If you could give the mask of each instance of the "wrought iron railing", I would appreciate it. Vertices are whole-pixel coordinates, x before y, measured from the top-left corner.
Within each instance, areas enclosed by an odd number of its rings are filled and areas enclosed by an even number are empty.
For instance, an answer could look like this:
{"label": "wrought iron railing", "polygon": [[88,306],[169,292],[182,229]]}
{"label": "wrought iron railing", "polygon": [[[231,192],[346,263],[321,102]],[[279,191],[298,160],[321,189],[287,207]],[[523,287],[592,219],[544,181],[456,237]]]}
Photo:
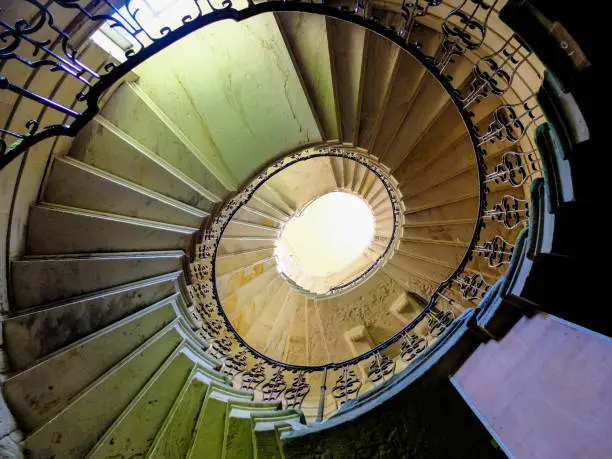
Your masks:
{"label": "wrought iron railing", "polygon": [[[436,10],[448,10],[448,5],[439,0],[404,0],[399,12],[401,27],[394,28],[369,17],[367,1],[361,1],[334,8],[327,3],[271,1],[235,3],[231,0],[217,2],[192,0],[181,2],[185,9],[178,17],[169,17],[167,25],[151,30],[141,21],[142,6],[138,0],[128,0],[122,9],[112,0],[20,0],[13,3],[31,7],[30,17],[9,20],[11,9],[0,10],[0,87],[13,104],[4,127],[0,127],[0,169],[41,140],[61,135],[74,136],[97,114],[103,94],[139,64],[188,34],[209,24],[228,19],[239,21],[267,12],[295,11],[322,14],[357,24],[387,38],[419,60],[447,91],[464,122],[473,145],[479,184],[478,210],[473,235],[464,257],[446,281],[442,282],[418,316],[402,330],[362,355],[346,361],[317,366],[297,366],[273,360],[251,348],[234,330],[219,305],[214,283],[200,282],[214,277],[214,264],[193,266],[197,281],[192,287],[197,303],[193,313],[211,353],[223,361],[223,370],[243,388],[257,392],[264,400],[281,399],[286,406],[314,409],[320,422],[328,413],[372,387],[382,384],[399,371],[401,366],[411,365],[447,328],[464,308],[477,305],[510,261],[513,245],[504,238],[510,230],[526,225],[529,211],[525,190],[533,178],[540,174],[538,151],[532,146],[527,149],[534,128],[544,119],[534,94],[515,91],[512,86],[533,57],[527,45],[516,35],[508,36],[496,50],[487,45],[488,23],[497,13],[502,0],[481,1],[459,0],[445,13],[437,16]],[[129,45],[120,61],[110,60],[94,67],[83,61],[82,52],[88,47],[89,33],[105,24],[129,37]],[[439,25],[443,40],[439,53],[427,57],[413,38],[414,28],[430,17]],[[499,98],[499,104],[484,132],[479,131],[472,120],[474,106],[487,98]],[[456,87],[444,74],[458,59],[468,59],[474,66],[468,86]],[[31,83],[40,69],[49,69],[61,76],[49,92],[38,92]],[[15,113],[24,101],[33,102],[38,109],[24,126],[15,125]],[[491,143],[511,146],[513,151],[505,151],[497,164],[486,164],[486,150]],[[491,204],[487,198],[492,186],[506,186],[512,189],[497,202]],[[9,69],[15,65],[31,69],[31,74],[22,82],[13,81]],[[202,257],[215,260],[214,240],[203,246]],[[57,89],[69,83],[77,89],[67,97]]]}

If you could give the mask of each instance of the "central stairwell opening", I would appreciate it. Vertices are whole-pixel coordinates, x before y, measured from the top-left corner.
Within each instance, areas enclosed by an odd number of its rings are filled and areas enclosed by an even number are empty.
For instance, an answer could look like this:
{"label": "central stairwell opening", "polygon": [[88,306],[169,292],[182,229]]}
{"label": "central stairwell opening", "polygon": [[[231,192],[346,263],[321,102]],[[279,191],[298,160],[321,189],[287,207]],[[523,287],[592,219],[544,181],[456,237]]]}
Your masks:
{"label": "central stairwell opening", "polygon": [[[402,454],[415,448],[470,451],[476,458],[502,455],[467,406],[459,402],[448,378],[482,341],[499,337],[542,299],[530,276],[550,266],[537,263],[552,253],[556,211],[574,198],[564,130],[554,123],[570,102],[558,102],[559,84],[528,44],[501,20],[505,2],[358,2],[350,7],[337,2],[149,1],[79,0],[75,2],[16,0],[0,12],[7,37],[18,37],[0,60],[0,86],[11,110],[0,129],[1,172],[14,180],[2,269],[7,273],[1,343],[8,369],[2,384],[10,433],[18,457],[71,457],[225,458],[325,456],[327,443],[336,455],[372,457],[384,450],[386,441]],[[375,417],[401,398],[398,430]],[[349,427],[361,416],[368,436]],[[361,436],[377,446],[357,448]],[[420,442],[419,425],[432,441]]]}
{"label": "central stairwell opening", "polygon": [[[350,267],[371,244],[374,234],[374,215],[366,202],[355,195],[337,191],[316,198],[299,209],[285,225],[280,235],[276,253],[282,274],[290,276],[292,263],[297,264],[306,273],[316,277],[329,276]],[[312,293],[326,293],[325,290]]]}

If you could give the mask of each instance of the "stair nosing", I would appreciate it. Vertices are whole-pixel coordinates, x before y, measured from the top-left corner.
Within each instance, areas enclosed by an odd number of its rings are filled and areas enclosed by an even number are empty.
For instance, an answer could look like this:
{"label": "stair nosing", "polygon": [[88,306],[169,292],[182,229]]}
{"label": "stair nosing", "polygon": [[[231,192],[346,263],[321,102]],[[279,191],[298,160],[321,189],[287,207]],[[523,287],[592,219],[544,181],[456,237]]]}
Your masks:
{"label": "stair nosing", "polygon": [[74,215],[127,224],[154,229],[188,235],[192,235],[197,232],[199,228],[177,225],[150,220],[97,211],[58,204],[45,202],[44,201],[35,205],[34,208],[38,208]]}
{"label": "stair nosing", "polygon": [[[248,269],[258,265],[266,263],[275,259],[275,255],[253,262],[247,264],[231,270],[223,273],[215,277],[220,278],[226,276],[230,276],[245,269]],[[268,268],[263,271],[260,275],[267,271],[272,268]],[[274,263],[273,267],[277,265]]]}
{"label": "stair nosing", "polygon": [[279,224],[280,225],[284,225],[285,221],[259,210],[253,208],[247,205],[242,205],[241,210],[252,213],[261,217],[270,219],[271,220]]}
{"label": "stair nosing", "polygon": [[25,263],[51,261],[72,261],[101,260],[141,259],[174,258],[181,258],[185,256],[184,250],[161,250],[163,251],[109,252],[83,253],[65,254],[52,254],[30,255],[25,255],[16,260],[12,260],[12,263]]}
{"label": "stair nosing", "polygon": [[232,224],[242,225],[245,226],[266,231],[274,232],[275,233],[279,233],[281,229],[274,227],[272,227],[255,223],[245,221],[237,219],[233,219],[229,221],[228,227]]}
{"label": "stair nosing", "polygon": [[[121,413],[113,422],[90,450],[85,457],[90,458],[102,448],[108,439],[112,436],[114,432],[129,415],[131,412],[146,395],[182,351],[180,343],[167,358],[164,362],[151,378],[147,382],[125,408]],[[191,363],[195,366],[195,362]]]}
{"label": "stair nosing", "polygon": [[216,255],[216,260],[222,259],[226,259],[231,257],[254,253],[268,250],[272,250],[275,248],[273,247],[265,247],[263,248],[258,248],[250,250],[244,250],[240,252],[233,253],[227,254],[221,254],[217,256]]}
{"label": "stair nosing", "polygon": [[77,296],[66,298],[21,310],[14,311],[1,319],[2,322],[18,318],[23,317],[43,311],[47,311],[68,306],[74,304],[92,300],[102,298],[111,294],[116,294],[129,291],[138,288],[162,283],[168,281],[177,281],[183,273],[181,269],[180,271],[174,271],[164,274],[143,279],[136,281],[107,288]]}
{"label": "stair nosing", "polygon": [[95,116],[94,120],[117,137],[162,168],[181,182],[212,203],[220,203],[222,199],[202,186],[197,182],[189,177],[155,153],[108,120],[99,114]]}
{"label": "stair nosing", "polygon": [[[178,318],[174,318],[170,323],[163,327],[150,337],[143,343],[135,348],[127,355],[110,368],[94,381],[85,387],[71,399],[69,403],[53,416],[29,433],[23,441],[24,445],[31,438],[43,430],[48,425],[56,420],[65,412],[94,390],[101,384],[130,362],[138,355],[153,344],[176,326]],[[181,343],[179,342],[172,351],[173,352]]]}
{"label": "stair nosing", "polygon": [[[217,166],[213,165],[200,150],[168,115],[157,104],[139,85],[131,82],[126,82],[128,86],[137,96],[158,118],[172,133],[212,175],[227,191],[234,191],[236,188],[235,177],[227,177],[218,170]],[[232,178],[235,183],[230,183]]]}
{"label": "stair nosing", "polygon": [[[100,329],[93,332],[52,352],[37,359],[7,378],[7,382],[22,375],[29,373],[45,363],[82,345],[94,340],[100,336],[110,332],[144,316],[154,311],[172,303],[180,294],[178,292],[164,298],[112,323],[109,324]],[[173,305],[173,309],[176,311],[177,307]]]}
{"label": "stair nosing", "polygon": [[84,171],[95,175],[115,184],[152,199],[154,199],[168,206],[173,207],[181,211],[197,217],[204,218],[211,215],[209,212],[202,210],[160,193],[115,175],[111,173],[71,157],[66,156],[56,158],[55,161],[71,165]]}

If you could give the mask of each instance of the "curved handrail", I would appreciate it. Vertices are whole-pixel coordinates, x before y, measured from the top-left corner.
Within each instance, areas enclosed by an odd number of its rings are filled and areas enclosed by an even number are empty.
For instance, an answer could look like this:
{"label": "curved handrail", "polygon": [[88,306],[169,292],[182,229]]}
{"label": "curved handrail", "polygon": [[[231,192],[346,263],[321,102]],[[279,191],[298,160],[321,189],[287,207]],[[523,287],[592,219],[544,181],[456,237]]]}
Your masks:
{"label": "curved handrail", "polygon": [[[42,140],[60,135],[75,136],[99,111],[99,100],[109,88],[142,62],[189,34],[207,25],[223,20],[241,21],[264,13],[275,12],[303,12],[325,15],[361,26],[389,40],[417,59],[446,91],[464,123],[474,149],[478,178],[478,215],[470,242],[464,256],[454,271],[440,285],[417,318],[397,333],[364,354],[349,360],[318,366],[291,365],[271,359],[249,347],[235,331],[221,310],[225,324],[241,347],[269,365],[297,373],[324,371],[323,394],[328,369],[345,368],[374,357],[378,366],[381,351],[403,338],[431,313],[441,298],[452,304],[442,293],[456,283],[474,254],[500,255],[494,262],[504,263],[510,257],[506,242],[498,249],[500,242],[494,239],[478,246],[485,219],[487,184],[491,179],[485,170],[483,143],[506,137],[516,143],[516,137],[510,137],[519,126],[519,136],[525,135],[527,129],[516,124],[521,115],[517,116],[510,105],[502,106],[487,135],[480,136],[470,117],[469,107],[473,102],[491,94],[502,95],[512,83],[512,78],[526,57],[514,56],[519,47],[508,40],[501,49],[477,62],[474,73],[475,84],[469,96],[463,97],[442,72],[454,57],[474,48],[467,36],[447,24],[457,12],[457,7],[447,16],[443,30],[446,36],[443,55],[436,58],[424,55],[417,44],[410,41],[410,33],[417,17],[427,14],[428,8],[434,8],[441,3],[431,0],[422,5],[419,0],[401,5],[406,23],[400,32],[381,24],[374,18],[366,18],[360,2],[354,10],[349,7],[335,8],[327,5],[303,2],[265,1],[255,5],[251,0],[243,10],[234,9],[231,0],[224,0],[219,9],[207,0],[212,12],[203,12],[198,2],[194,0],[198,13],[183,17],[181,26],[173,30],[167,27],[161,28],[159,37],[152,36],[140,24],[136,11],[131,11],[127,2],[131,27],[145,33],[150,42],[146,45],[137,39],[140,49],[126,52],[126,61],[120,64],[108,64],[100,74],[78,60],[76,49],[70,42],[70,36],[53,25],[53,16],[49,9],[37,0],[26,0],[40,11],[32,24],[27,21],[1,25],[6,29],[0,33],[6,45],[0,49],[0,70],[5,62],[19,57],[14,53],[22,40],[33,44],[41,51],[39,60],[21,60],[33,69],[48,66],[84,83],[85,89],[76,95],[76,100],[86,104],[86,109],[79,113],[73,106],[66,107],[25,87],[21,87],[0,76],[0,89],[8,90],[38,103],[45,109],[57,110],[74,120],[70,123],[40,127],[41,120],[30,120],[25,133],[15,132],[3,127],[0,131],[0,169],[17,156]],[[92,2],[92,8],[81,6],[70,0],[54,0],[55,6],[75,10],[75,17],[101,24],[108,21],[130,33],[127,25],[111,16],[119,10],[108,0]],[[47,43],[35,42],[31,34],[47,26],[58,36]],[[507,45],[513,58],[497,68],[491,64]],[[229,361],[235,356],[230,347],[220,355]],[[475,3],[469,15],[473,21],[482,3]],[[4,137],[8,135],[17,138],[17,142],[7,147]],[[95,5],[107,7],[104,12],[96,11]],[[481,63],[491,71],[483,71],[477,66]],[[214,297],[218,300],[214,281],[212,285]],[[486,22],[477,29],[486,32]],[[464,1],[458,9],[469,6]],[[527,114],[532,118],[532,107]],[[526,46],[518,40],[520,46]]]}

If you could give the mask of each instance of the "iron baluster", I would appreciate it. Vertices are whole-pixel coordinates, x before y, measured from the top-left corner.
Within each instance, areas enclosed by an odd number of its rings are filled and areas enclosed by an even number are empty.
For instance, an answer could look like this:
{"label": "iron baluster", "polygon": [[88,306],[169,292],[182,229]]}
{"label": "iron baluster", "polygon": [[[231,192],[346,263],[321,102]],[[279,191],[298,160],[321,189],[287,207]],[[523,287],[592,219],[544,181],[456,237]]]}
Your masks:
{"label": "iron baluster", "polygon": [[402,341],[400,357],[406,362],[409,363],[412,361],[427,348],[427,341],[422,337],[415,334],[407,333],[402,335]]}
{"label": "iron baluster", "polygon": [[323,371],[323,377],[321,386],[320,391],[318,408],[316,422],[319,423],[323,421],[325,405],[326,389],[327,375],[328,371],[328,367],[326,366]]}
{"label": "iron baluster", "polygon": [[401,15],[404,20],[403,28],[397,33],[408,42],[413,30],[417,22],[417,17],[422,17],[426,15],[430,7],[439,6],[442,2],[442,0],[425,0],[424,2],[421,0],[411,0],[413,1],[403,0],[401,9],[402,11]]}
{"label": "iron baluster", "polygon": [[514,188],[522,186],[530,177],[539,172],[537,168],[541,161],[537,154],[537,149],[526,152],[522,152],[510,151],[503,154],[500,163],[495,166],[494,171],[487,175],[485,183],[494,182],[498,184],[503,183],[508,183]]}
{"label": "iron baluster", "polygon": [[482,245],[478,245],[474,248],[474,252],[487,260],[489,266],[495,268],[510,263],[512,252],[513,244],[511,244],[502,237],[496,234],[490,241],[485,241]]}
{"label": "iron baluster", "polygon": [[492,143],[498,140],[507,142],[512,144],[516,143],[522,139],[526,133],[528,129],[544,116],[537,102],[536,95],[532,94],[521,101],[520,103],[503,105],[494,112],[494,120],[489,124],[487,133],[478,137],[478,146],[482,146],[488,142]]}
{"label": "iron baluster", "polygon": [[262,400],[265,401],[279,400],[287,388],[287,384],[283,375],[284,368],[278,367],[277,371],[273,374],[272,378],[263,385],[261,390],[262,392]]}
{"label": "iron baluster", "polygon": [[491,209],[485,211],[483,218],[488,218],[494,221],[502,222],[504,226],[508,231],[529,220],[529,204],[528,200],[518,198],[512,195],[504,195],[499,202],[495,203]]}
{"label": "iron baluster", "polygon": [[331,392],[336,404],[336,408],[338,408],[343,404],[350,400],[356,398],[359,394],[362,384],[361,380],[357,376],[354,370],[349,366],[345,366],[339,370],[340,374],[332,387]]}
{"label": "iron baluster", "polygon": [[452,312],[448,311],[438,311],[433,308],[428,312],[428,327],[429,335],[435,338],[441,335],[448,327],[454,320],[454,316]]}
{"label": "iron baluster", "polygon": [[265,371],[263,363],[264,362],[258,361],[256,365],[252,369],[245,371],[242,375],[240,383],[242,389],[247,390],[252,392],[256,390],[265,380]]}
{"label": "iron baluster", "polygon": [[304,370],[298,372],[291,385],[284,391],[283,397],[286,403],[286,409],[301,408],[303,401],[310,391],[310,384],[306,380]]}
{"label": "iron baluster", "polygon": [[246,349],[239,351],[231,356],[227,358],[223,361],[222,370],[223,371],[232,377],[238,374],[243,372],[247,367],[247,353]]}
{"label": "iron baluster", "polygon": [[481,273],[475,273],[474,275],[461,278],[454,279],[454,282],[457,283],[462,293],[464,299],[470,300],[477,299],[482,299],[491,287],[484,279]]}
{"label": "iron baluster", "polygon": [[[466,50],[474,50],[479,48],[483,43],[485,39],[487,31],[487,24],[490,16],[499,0],[495,0],[491,3],[487,3],[482,0],[463,0],[458,6],[449,12],[442,24],[442,31],[444,38],[439,56],[435,60],[435,65],[442,74],[448,65],[453,62],[453,58],[462,56]],[[480,11],[485,11],[485,17],[481,20],[476,17]],[[473,4],[471,10],[464,9],[468,3]]]}
{"label": "iron baluster", "polygon": [[492,94],[499,96],[504,95],[510,88],[514,78],[519,68],[525,63],[532,53],[517,35],[509,37],[500,49],[491,55],[482,58],[473,66],[473,79],[470,83],[470,92],[461,100],[466,108],[476,101]]}
{"label": "iron baluster", "polygon": [[376,352],[373,356],[373,361],[368,368],[367,375],[368,380],[374,384],[384,381],[394,375],[396,365],[395,361],[386,355]]}

